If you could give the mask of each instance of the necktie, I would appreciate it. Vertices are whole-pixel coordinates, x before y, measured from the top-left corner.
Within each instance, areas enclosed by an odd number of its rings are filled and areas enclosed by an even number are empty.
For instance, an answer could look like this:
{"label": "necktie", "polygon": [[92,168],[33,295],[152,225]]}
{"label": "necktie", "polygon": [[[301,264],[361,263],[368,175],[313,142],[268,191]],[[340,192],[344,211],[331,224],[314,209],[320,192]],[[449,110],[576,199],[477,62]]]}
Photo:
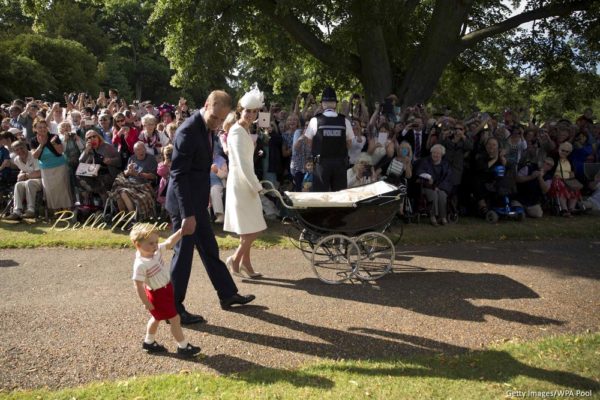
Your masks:
{"label": "necktie", "polygon": [[416,158],[420,158],[421,144],[421,133],[419,132],[415,132],[415,156]]}

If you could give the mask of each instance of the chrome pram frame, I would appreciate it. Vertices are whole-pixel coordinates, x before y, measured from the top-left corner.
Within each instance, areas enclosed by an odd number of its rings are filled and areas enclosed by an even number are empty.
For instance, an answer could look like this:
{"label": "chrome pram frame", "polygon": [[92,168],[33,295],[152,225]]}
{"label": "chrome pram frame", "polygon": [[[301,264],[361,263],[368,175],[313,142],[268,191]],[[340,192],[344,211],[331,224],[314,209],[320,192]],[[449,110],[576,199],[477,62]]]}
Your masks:
{"label": "chrome pram frame", "polygon": [[[315,275],[322,281],[329,284],[337,284],[356,279],[367,281],[376,280],[392,271],[395,255],[395,246],[401,237],[394,242],[385,233],[391,226],[406,194],[405,186],[397,187],[384,182],[380,182],[353,189],[333,193],[334,196],[345,192],[366,190],[375,185],[379,191],[386,190],[372,196],[339,204],[321,203],[316,199],[320,194],[312,193],[307,205],[292,199],[301,200],[303,194],[286,192],[282,195],[269,181],[263,181],[264,193],[273,195],[290,214],[283,221],[300,232],[297,240],[290,230],[287,235],[294,246],[301,250],[306,259],[310,261]],[[331,193],[322,193],[323,197],[331,197]]]}

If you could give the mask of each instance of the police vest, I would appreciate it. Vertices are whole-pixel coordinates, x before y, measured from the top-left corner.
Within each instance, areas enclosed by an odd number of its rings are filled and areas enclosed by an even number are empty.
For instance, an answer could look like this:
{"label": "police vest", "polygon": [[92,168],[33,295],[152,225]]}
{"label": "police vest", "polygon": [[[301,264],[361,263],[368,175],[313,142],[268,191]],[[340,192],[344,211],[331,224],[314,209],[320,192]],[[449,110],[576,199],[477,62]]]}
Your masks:
{"label": "police vest", "polygon": [[345,117],[340,114],[334,117],[329,117],[322,114],[317,114],[317,131],[312,142],[312,152],[313,156],[320,156],[320,158],[337,158],[344,159],[348,156],[346,138],[346,126]]}

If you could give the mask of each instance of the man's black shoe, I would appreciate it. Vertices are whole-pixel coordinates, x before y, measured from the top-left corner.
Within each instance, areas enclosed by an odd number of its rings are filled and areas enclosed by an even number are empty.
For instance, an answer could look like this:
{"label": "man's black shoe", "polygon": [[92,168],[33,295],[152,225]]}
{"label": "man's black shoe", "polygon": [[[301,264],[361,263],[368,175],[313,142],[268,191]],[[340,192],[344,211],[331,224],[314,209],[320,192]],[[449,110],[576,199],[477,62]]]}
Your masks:
{"label": "man's black shoe", "polygon": [[204,323],[207,321],[200,315],[198,315],[192,314],[184,310],[179,314],[180,316],[181,325],[189,325],[199,323]]}
{"label": "man's black shoe", "polygon": [[163,346],[159,344],[155,341],[153,343],[149,344],[144,341],[142,347],[146,352],[151,353],[162,353],[167,351],[167,349]]}
{"label": "man's black shoe", "polygon": [[194,355],[198,354],[201,350],[201,348],[197,346],[194,346],[188,343],[188,345],[184,348],[177,347],[177,354],[181,356],[188,357],[194,356]]}
{"label": "man's black shoe", "polygon": [[235,304],[243,305],[248,303],[254,300],[255,296],[254,295],[250,295],[244,296],[237,294],[234,295],[226,299],[220,301],[221,309],[226,310],[230,309],[232,305],[237,305]]}

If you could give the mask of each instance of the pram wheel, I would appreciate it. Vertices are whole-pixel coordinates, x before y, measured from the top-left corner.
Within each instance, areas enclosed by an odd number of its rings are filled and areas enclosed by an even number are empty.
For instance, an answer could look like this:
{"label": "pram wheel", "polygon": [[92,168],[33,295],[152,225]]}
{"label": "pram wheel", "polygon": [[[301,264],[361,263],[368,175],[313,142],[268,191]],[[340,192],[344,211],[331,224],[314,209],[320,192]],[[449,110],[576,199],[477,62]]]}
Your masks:
{"label": "pram wheel", "polygon": [[326,283],[333,284],[339,284],[353,277],[358,269],[360,262],[360,251],[355,241],[344,235],[338,234],[334,234],[321,238],[314,247],[311,260],[313,271],[320,280]]}
{"label": "pram wheel", "polygon": [[391,240],[384,234],[377,232],[367,232],[355,239],[357,245],[360,251],[360,265],[355,274],[360,279],[370,281],[375,280],[385,275],[391,271],[395,257],[395,247]]}
{"label": "pram wheel", "polygon": [[486,221],[490,223],[497,223],[499,218],[498,214],[494,211],[492,210],[490,210],[486,212],[485,217]]}

